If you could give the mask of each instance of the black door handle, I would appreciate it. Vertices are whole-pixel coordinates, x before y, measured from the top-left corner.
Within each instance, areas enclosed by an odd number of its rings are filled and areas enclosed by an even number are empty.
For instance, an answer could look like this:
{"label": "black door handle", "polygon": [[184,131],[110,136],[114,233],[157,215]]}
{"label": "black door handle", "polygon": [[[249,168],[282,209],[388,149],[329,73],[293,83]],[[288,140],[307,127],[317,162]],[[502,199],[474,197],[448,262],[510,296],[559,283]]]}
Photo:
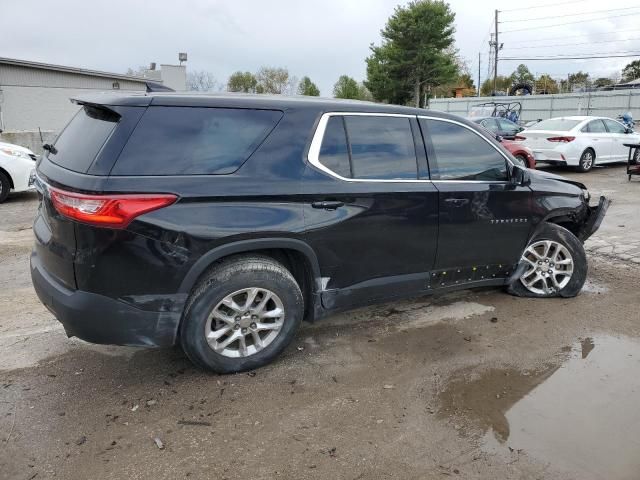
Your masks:
{"label": "black door handle", "polygon": [[463,198],[450,198],[443,200],[447,203],[454,207],[461,207],[468,204],[469,203],[469,199]]}
{"label": "black door handle", "polygon": [[312,208],[330,210],[334,210],[340,207],[344,206],[344,202],[338,201],[318,201],[311,204]]}

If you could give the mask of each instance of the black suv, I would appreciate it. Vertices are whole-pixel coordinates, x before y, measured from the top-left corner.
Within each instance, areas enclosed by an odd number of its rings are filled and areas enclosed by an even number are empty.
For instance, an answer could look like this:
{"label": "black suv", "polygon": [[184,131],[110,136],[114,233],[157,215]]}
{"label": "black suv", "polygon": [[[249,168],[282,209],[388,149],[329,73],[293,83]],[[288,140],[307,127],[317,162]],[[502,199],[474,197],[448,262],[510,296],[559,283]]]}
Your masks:
{"label": "black suv", "polygon": [[31,274],[40,299],[64,325],[67,334],[97,343],[150,346],[180,345],[198,366],[220,372],[233,372],[260,367],[278,355],[292,339],[302,319],[316,320],[336,311],[388,300],[477,286],[504,286],[515,295],[542,297],[577,295],[586,279],[587,263],[582,242],[598,228],[609,203],[604,197],[592,208],[585,186],[562,178],[519,168],[501,146],[472,123],[455,116],[418,109],[362,102],[262,96],[152,94],[144,95],[98,95],[74,100],[82,107],[38,165],[36,182],[41,202],[34,224],[35,248],[31,258]]}

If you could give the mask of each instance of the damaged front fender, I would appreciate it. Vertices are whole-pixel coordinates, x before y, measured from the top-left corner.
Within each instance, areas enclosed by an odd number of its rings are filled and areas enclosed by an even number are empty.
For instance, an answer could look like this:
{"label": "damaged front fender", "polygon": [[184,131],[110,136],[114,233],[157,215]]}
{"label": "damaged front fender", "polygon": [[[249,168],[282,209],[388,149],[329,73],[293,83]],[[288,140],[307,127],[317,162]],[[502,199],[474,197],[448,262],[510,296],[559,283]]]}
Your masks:
{"label": "damaged front fender", "polygon": [[583,243],[594,233],[598,230],[611,203],[611,200],[601,195],[598,206],[589,207],[589,213],[584,223],[579,230],[578,237]]}

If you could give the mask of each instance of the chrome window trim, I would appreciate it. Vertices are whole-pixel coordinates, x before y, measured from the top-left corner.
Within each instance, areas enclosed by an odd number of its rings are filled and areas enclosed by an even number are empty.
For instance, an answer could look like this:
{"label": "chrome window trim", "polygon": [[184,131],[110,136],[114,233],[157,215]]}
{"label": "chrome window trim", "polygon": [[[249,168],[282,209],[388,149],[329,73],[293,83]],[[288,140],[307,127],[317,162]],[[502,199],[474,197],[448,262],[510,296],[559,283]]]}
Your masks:
{"label": "chrome window trim", "polygon": [[319,160],[319,156],[323,138],[330,117],[335,116],[369,116],[388,117],[411,118],[441,121],[455,124],[463,127],[475,134],[496,150],[511,166],[514,166],[513,162],[495,145],[484,136],[470,127],[456,120],[430,116],[426,115],[418,115],[387,113],[363,112],[326,112],[321,117],[311,142],[307,157],[308,161],[312,166],[334,178],[347,182],[391,183],[444,183],[448,182],[473,183],[509,184],[511,181],[473,180],[439,179],[434,180],[430,179],[357,179],[344,177],[334,172],[322,164]]}
{"label": "chrome window trim", "polygon": [[[325,166],[320,162],[319,157],[321,147],[324,135],[329,119],[333,116],[370,116],[379,117],[416,118],[416,115],[388,113],[362,112],[326,112],[321,117],[310,145],[307,158],[309,163],[317,169],[337,179],[347,182],[388,183],[432,183],[431,179],[360,179],[343,177]],[[416,164],[416,177],[418,174],[418,169]]]}

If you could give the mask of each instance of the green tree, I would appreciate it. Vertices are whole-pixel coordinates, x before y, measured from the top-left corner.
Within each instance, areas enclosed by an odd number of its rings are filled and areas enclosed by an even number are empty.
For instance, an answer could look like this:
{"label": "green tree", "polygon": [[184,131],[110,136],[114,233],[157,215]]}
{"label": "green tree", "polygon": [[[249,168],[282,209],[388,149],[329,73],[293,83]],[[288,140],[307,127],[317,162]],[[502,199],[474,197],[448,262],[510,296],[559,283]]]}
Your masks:
{"label": "green tree", "polygon": [[405,6],[398,6],[381,32],[382,42],[380,46],[370,45],[371,55],[366,59],[367,67],[367,78],[365,85],[376,100],[402,104],[407,104],[412,100],[418,106],[424,90],[453,81],[458,73],[458,68],[454,43],[454,22],[455,16],[448,4],[441,0],[413,0]]}
{"label": "green tree", "polygon": [[534,75],[530,71],[526,65],[520,64],[512,74],[511,76],[513,83],[533,83],[534,79]]}
{"label": "green tree", "polygon": [[[509,90],[513,83],[513,80],[511,76],[502,76],[498,75],[496,79],[496,92],[501,92],[508,93]],[[493,77],[487,79],[482,83],[481,88],[481,96],[491,96],[494,90],[494,86]]]}
{"label": "green tree", "polygon": [[346,75],[342,75],[334,85],[333,94],[335,98],[350,99],[359,99],[360,93],[360,89],[358,84],[356,80]]}
{"label": "green tree", "polygon": [[312,82],[308,76],[304,76],[301,80],[299,84],[297,93],[300,95],[311,96],[320,96],[320,91],[316,84]]}
{"label": "green tree", "polygon": [[287,69],[279,67],[271,67],[263,66],[258,71],[256,75],[257,83],[258,84],[256,90],[258,93],[279,94],[289,94],[295,91],[294,84],[297,83],[293,77],[291,77]]}
{"label": "green tree", "polygon": [[557,81],[548,74],[541,74],[535,82],[535,94],[554,94],[559,92],[559,87]]}
{"label": "green tree", "polygon": [[593,84],[594,86],[599,88],[607,86],[615,84],[614,83],[614,81],[610,78],[605,77],[601,77],[594,80]]}
{"label": "green tree", "polygon": [[566,80],[561,80],[560,85],[563,91],[571,92],[575,89],[586,88],[591,86],[590,76],[587,72],[578,71],[580,72],[569,74]]}
{"label": "green tree", "polygon": [[227,86],[227,91],[234,92],[255,93],[257,85],[257,80],[255,76],[250,72],[245,72],[237,71],[231,75],[228,81]]}
{"label": "green tree", "polygon": [[628,82],[640,78],[640,60],[636,60],[626,65],[622,71],[622,78],[623,82]]}

